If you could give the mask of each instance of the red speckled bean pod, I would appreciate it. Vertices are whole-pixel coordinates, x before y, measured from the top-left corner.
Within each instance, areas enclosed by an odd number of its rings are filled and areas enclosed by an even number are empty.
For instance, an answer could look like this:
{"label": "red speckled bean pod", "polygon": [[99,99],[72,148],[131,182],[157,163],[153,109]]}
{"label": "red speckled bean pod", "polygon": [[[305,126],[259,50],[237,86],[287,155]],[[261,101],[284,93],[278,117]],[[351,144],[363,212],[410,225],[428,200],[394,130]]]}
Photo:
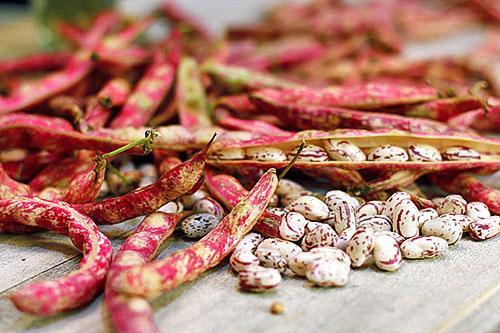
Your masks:
{"label": "red speckled bean pod", "polygon": [[11,295],[11,299],[19,310],[32,314],[45,315],[52,315],[62,311],[76,308],[91,301],[104,285],[104,280],[108,271],[112,256],[112,250],[110,241],[99,230],[93,221],[65,204],[52,202],[37,198],[29,197],[16,197],[16,198],[0,200],[0,223],[20,223],[30,226],[40,227],[69,236],[74,245],[83,252],[83,258],[78,269],[64,277],[53,281],[35,282],[16,291]]}
{"label": "red speckled bean pod", "polygon": [[19,181],[29,181],[37,174],[46,166],[52,163],[56,162],[60,160],[64,157],[63,153],[42,150],[34,153],[29,154],[26,158],[21,161],[5,162],[3,165],[5,170],[10,177]]}
{"label": "red speckled bean pod", "polygon": [[212,126],[208,113],[209,106],[204,87],[201,80],[201,76],[198,65],[195,59],[187,57],[182,59],[177,72],[176,93],[176,100],[180,124],[189,129],[194,129]]}
{"label": "red speckled bean pod", "polygon": [[[238,180],[234,177],[229,175],[223,174],[214,175],[211,170],[207,170],[205,177],[205,184],[212,195],[228,209],[232,209],[244,198],[248,195],[248,190],[244,188]],[[261,217],[255,225],[253,230],[261,233],[267,237],[275,238],[277,237],[281,238],[279,228],[281,221],[281,216],[264,210],[264,212]]]}
{"label": "red speckled bean pod", "polygon": [[14,197],[20,195],[31,195],[31,190],[27,185],[20,183],[12,179],[5,171],[1,163],[0,164],[0,199],[9,198]]}
{"label": "red speckled bean pod", "polygon": [[184,250],[179,251],[170,256],[142,266],[132,268],[120,274],[112,286],[115,290],[134,295],[139,295],[147,297],[154,296],[161,292],[171,290],[185,282],[195,279],[203,272],[219,263],[230,253],[245,234],[251,230],[268,205],[274,193],[278,183],[278,178],[274,169],[270,169],[261,178],[248,195],[235,206],[229,214],[225,216],[217,226],[198,242]]}
{"label": "red speckled bean pod", "polygon": [[445,122],[449,119],[470,110],[481,108],[482,106],[480,99],[472,96],[461,96],[457,97],[438,99],[413,106],[402,112],[405,115],[409,116],[427,118]]}
{"label": "red speckled bean pod", "polygon": [[459,194],[469,201],[479,201],[485,203],[493,214],[500,214],[500,190],[487,186],[473,176],[462,174],[434,174],[429,177],[438,186],[450,193]]}
{"label": "red speckled bean pod", "polygon": [[181,8],[174,3],[176,2],[167,0],[162,3],[160,7],[162,14],[170,21],[175,24],[180,26],[187,27],[190,33],[194,33],[197,37],[201,38],[203,42],[208,43],[213,39],[213,33],[200,21],[194,17],[187,13]]}
{"label": "red speckled bean pod", "polygon": [[86,112],[84,119],[84,123],[92,129],[104,127],[111,114],[111,108],[120,107],[124,105],[128,97],[130,90],[130,84],[126,79],[120,78],[114,79],[107,82],[97,95],[97,99],[92,103],[90,108]]}
{"label": "red speckled bean pod", "polygon": [[154,212],[146,217],[133,233],[123,244],[115,255],[114,259],[107,277],[105,293],[105,301],[111,316],[116,332],[125,333],[152,332],[160,332],[154,323],[153,311],[148,301],[144,298],[124,295],[116,292],[111,287],[113,280],[117,277],[119,273],[134,266],[144,264],[152,260],[164,240],[172,234],[181,215],[170,214],[161,212]]}
{"label": "red speckled bean pod", "polygon": [[110,128],[120,128],[129,126],[138,127],[145,125],[149,120],[152,115],[157,109],[169,90],[174,80],[174,68],[168,62],[164,55],[157,54],[146,73],[139,82],[131,95],[122,109],[110,124]]}
{"label": "red speckled bean pod", "polygon": [[65,66],[71,58],[71,54],[64,52],[58,52],[52,53],[30,55],[26,57],[0,61],[0,75],[13,74],[22,72],[43,71],[57,69]]}
{"label": "red speckled bean pod", "polygon": [[471,129],[479,131],[490,132],[500,132],[500,106],[496,106],[487,111],[480,109],[474,110],[466,112],[449,119],[448,124],[459,129],[465,130],[469,130]]}
{"label": "red speckled bean pod", "polygon": [[[66,120],[59,118],[28,114],[16,114],[0,116],[0,149],[17,148],[32,148],[45,149],[53,151],[72,151],[82,149],[86,149],[104,152],[115,150],[131,141],[143,138],[146,128],[134,129],[130,128],[116,129],[101,129],[87,133],[82,133],[74,130],[72,125]],[[184,150],[188,148],[199,148],[206,144],[206,138],[202,138],[198,143],[195,136],[179,126],[167,126],[156,129],[163,135],[155,143],[155,147],[167,149]],[[142,152],[136,148],[130,152],[136,154]]]}
{"label": "red speckled bean pod", "polygon": [[82,80],[89,73],[92,68],[94,63],[91,57],[91,52],[87,51],[78,51],[71,59],[63,70],[49,75],[39,80],[23,84],[23,85],[9,96],[4,98],[0,98],[0,114],[4,114],[23,110],[34,106],[53,96],[68,90]]}
{"label": "red speckled bean pod", "polygon": [[250,116],[261,113],[261,111],[256,109],[253,103],[249,100],[249,96],[246,94],[242,94],[238,95],[232,95],[224,96],[218,99],[217,105],[228,109],[235,113],[239,116]]}
{"label": "red speckled bean pod", "polygon": [[137,189],[122,196],[107,199],[97,202],[72,205],[75,209],[91,217],[96,223],[105,224],[112,224],[121,222],[135,217],[153,212],[168,202],[178,198],[183,195],[196,188],[202,178],[206,156],[211,144],[211,141],[204,149],[196,154],[189,160],[177,166],[165,173],[161,175],[157,181],[150,185]]}
{"label": "red speckled bean pod", "polygon": [[[374,130],[381,129],[397,129],[407,131],[414,133],[454,133],[456,131],[445,124],[427,119],[413,118],[397,115],[358,111],[332,106],[327,106],[313,105],[314,100],[309,103],[307,100],[303,101],[296,101],[288,98],[277,90],[263,90],[251,94],[251,101],[259,108],[265,112],[269,112],[274,114],[285,123],[293,128],[304,129],[315,129],[330,130],[340,128],[350,128]],[[360,102],[360,105],[369,106]]]}
{"label": "red speckled bean pod", "polygon": [[115,12],[108,11],[104,11],[98,15],[94,21],[90,30],[83,35],[79,43],[82,48],[92,49],[98,45],[105,34],[111,30],[115,26],[119,23],[120,19],[119,15]]}
{"label": "red speckled bean pod", "polygon": [[215,109],[215,116],[217,120],[218,125],[231,130],[237,130],[246,131],[257,134],[265,136],[289,136],[293,134],[293,132],[283,130],[267,122],[258,120],[238,119],[240,118],[232,117],[227,111],[220,109]]}

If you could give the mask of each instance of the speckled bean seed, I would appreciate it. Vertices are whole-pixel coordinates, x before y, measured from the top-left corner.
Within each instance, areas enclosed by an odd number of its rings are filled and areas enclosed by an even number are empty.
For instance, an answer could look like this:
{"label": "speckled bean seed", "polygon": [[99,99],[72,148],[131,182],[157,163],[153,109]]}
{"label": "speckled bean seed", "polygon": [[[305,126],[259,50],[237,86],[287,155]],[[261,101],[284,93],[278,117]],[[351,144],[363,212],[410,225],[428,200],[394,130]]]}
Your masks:
{"label": "speckled bean seed", "polygon": [[326,203],[330,210],[332,210],[336,203],[340,202],[341,201],[346,201],[355,209],[357,209],[360,205],[359,201],[358,200],[347,193],[339,190],[331,190],[326,193],[323,201]]}
{"label": "speckled bean seed", "polygon": [[469,232],[471,236],[474,240],[484,240],[492,238],[498,236],[500,233],[500,216],[490,216],[490,217],[473,222],[469,226]]}
{"label": "speckled bean seed", "polygon": [[180,213],[184,210],[184,206],[183,205],[180,201],[176,200],[177,201],[172,201],[168,202],[157,210],[165,213],[169,213],[176,214]]}
{"label": "speckled bean seed", "polygon": [[338,201],[334,204],[330,204],[331,212],[329,217],[326,222],[334,227],[335,231],[339,234],[345,230],[351,228],[356,229],[356,222],[355,209],[346,201]]}
{"label": "speckled bean seed", "polygon": [[216,227],[220,219],[213,215],[204,213],[194,214],[189,216],[182,221],[180,228],[185,235],[190,238],[200,238],[204,236],[209,232]]}
{"label": "speckled bean seed", "polygon": [[339,234],[338,235],[334,241],[333,246],[341,250],[345,250],[347,247],[348,243],[351,239],[356,231],[355,227],[346,229]]}
{"label": "speckled bean seed", "polygon": [[141,164],[138,169],[144,177],[150,177],[155,179],[158,178],[158,173],[157,169],[155,165],[151,163],[143,163],[145,164]]}
{"label": "speckled bean seed", "polygon": [[417,236],[406,240],[402,243],[400,247],[402,254],[404,258],[413,259],[420,259],[437,257],[443,255],[447,251],[448,247],[447,241],[442,238],[434,236]]}
{"label": "speckled bean seed", "polygon": [[[310,144],[306,144],[303,148],[297,160],[297,161],[308,162],[323,162],[329,160],[327,152],[322,148],[318,146]],[[288,155],[288,158],[291,159],[297,154],[299,147],[295,147],[297,148],[292,149]]]}
{"label": "speckled bean seed", "polygon": [[452,194],[445,197],[440,203],[437,207],[437,211],[439,215],[446,214],[458,214],[462,215],[466,213],[466,207],[467,203],[465,199],[461,196],[456,194]]}
{"label": "speckled bean seed", "polygon": [[213,159],[222,160],[244,160],[246,157],[246,153],[244,149],[242,148],[234,147],[236,148],[229,148],[218,150],[213,152],[210,157]]}
{"label": "speckled bean seed", "polygon": [[322,201],[316,197],[307,195],[308,196],[302,196],[294,200],[286,207],[288,210],[301,213],[306,219],[313,221],[318,221],[325,220],[329,215],[329,210],[326,204]]}
{"label": "speckled bean seed", "polygon": [[242,238],[242,240],[236,245],[235,250],[236,251],[247,251],[254,252],[257,248],[257,247],[264,239],[264,238],[261,234],[253,232],[250,232]]}
{"label": "speckled bean seed", "polygon": [[281,222],[279,228],[280,235],[283,239],[291,241],[297,241],[301,239],[304,235],[306,226],[308,222],[302,214],[295,212],[289,212],[282,217]]}
{"label": "speckled bean seed", "polygon": [[415,204],[410,200],[403,200],[396,205],[393,212],[392,217],[393,230],[398,233],[403,237],[408,238],[418,236],[419,232],[418,221],[419,211]]}
{"label": "speckled bean seed", "polygon": [[355,214],[358,221],[366,217],[370,216],[379,215],[383,214],[385,203],[384,201],[369,201],[358,207]]}
{"label": "speckled bean seed", "polygon": [[418,220],[418,226],[419,228],[426,222],[430,220],[434,219],[438,217],[438,214],[436,210],[432,208],[421,209],[418,215],[417,222]]}
{"label": "speckled bean seed", "polygon": [[282,279],[280,273],[275,269],[271,268],[267,268],[259,266],[254,265],[247,268],[239,273],[238,278],[239,288],[242,290],[254,292],[261,292],[270,291],[276,288],[280,283]]}
{"label": "speckled bean seed", "polygon": [[454,219],[454,215],[448,214],[444,214],[435,219],[425,222],[422,226],[421,230],[423,236],[436,236],[445,239],[450,246],[458,242],[462,236],[463,231],[461,225]]}
{"label": "speckled bean seed", "polygon": [[482,202],[468,202],[466,206],[466,215],[470,217],[475,220],[478,220],[487,218],[491,216],[491,214],[487,205]]}
{"label": "speckled bean seed", "polygon": [[325,246],[329,246],[333,244],[336,238],[336,234],[332,227],[327,224],[323,223],[313,222],[308,222],[305,227],[304,237],[303,237],[301,242],[301,246],[304,251],[310,250],[316,247]]}
{"label": "speckled bean seed", "polygon": [[374,247],[374,235],[373,231],[369,228],[358,228],[350,240],[347,245],[346,251],[350,258],[352,267],[361,267],[368,258],[372,252]]}
{"label": "speckled bean seed", "polygon": [[402,257],[401,252],[399,246],[395,240],[391,237],[387,235],[380,235],[375,237],[373,253],[376,265],[382,270],[389,271],[394,271],[400,268],[402,261]]}
{"label": "speckled bean seed", "polygon": [[366,156],[362,150],[357,146],[347,141],[326,140],[324,144],[325,149],[330,157],[334,160],[343,161],[351,161],[360,162],[366,160]]}
{"label": "speckled bean seed", "polygon": [[384,145],[376,148],[371,151],[368,156],[366,160],[373,161],[392,161],[401,162],[408,161],[409,157],[407,153],[404,148],[396,146],[388,145]]}
{"label": "speckled bean seed", "polygon": [[304,187],[298,183],[288,179],[281,179],[278,184],[277,188],[275,192],[278,196],[286,196],[291,194],[292,193],[297,192],[301,192],[306,191]]}
{"label": "speckled bean seed", "polygon": [[272,214],[278,215],[278,216],[282,217],[286,215],[289,211],[285,208],[275,207],[269,207],[271,208],[267,208],[266,211]]}
{"label": "speckled bean seed", "polygon": [[415,145],[409,145],[408,150],[409,157],[411,161],[426,162],[437,162],[443,160],[438,150],[434,147],[429,145],[421,144]]}
{"label": "speckled bean seed", "polygon": [[392,218],[392,215],[395,208],[398,203],[404,200],[411,200],[411,196],[406,192],[396,192],[393,194],[386,200],[384,208],[383,215],[390,217],[388,218]]}
{"label": "speckled bean seed", "polygon": [[376,215],[372,216],[368,216],[359,220],[358,219],[357,225],[358,229],[360,227],[366,227],[371,228],[374,232],[385,231],[391,231],[392,229],[392,222],[389,218],[384,215]]}
{"label": "speckled bean seed", "polygon": [[253,148],[247,148],[246,152],[248,159],[253,160],[259,161],[274,162],[282,162],[287,160],[285,153],[281,149],[272,147],[257,147]]}
{"label": "speckled bean seed", "polygon": [[260,262],[258,258],[250,251],[246,250],[241,250],[243,251],[234,251],[230,258],[230,264],[233,269],[237,272],[243,271],[244,270],[250,266],[257,265],[259,265]]}
{"label": "speckled bean seed", "polygon": [[197,201],[207,197],[210,195],[204,190],[201,189],[190,195],[186,195],[181,197],[179,200],[184,206],[187,209],[191,209]]}
{"label": "speckled bean seed", "polygon": [[302,252],[302,249],[297,245],[291,242],[284,240],[276,238],[269,238],[262,241],[257,247],[255,254],[261,263],[265,267],[270,267],[278,269],[279,271],[288,275],[291,271],[288,267],[288,263],[293,257]]}
{"label": "speckled bean seed", "polygon": [[375,232],[375,237],[377,237],[383,235],[388,236],[394,239],[398,245],[401,245],[405,240],[406,239],[397,233],[392,231],[378,231],[380,232]]}
{"label": "speckled bean seed", "polygon": [[346,252],[337,248],[330,246],[323,246],[321,247],[317,247],[312,249],[307,253],[321,253],[325,254],[329,257],[330,257],[334,258],[347,265],[350,266],[351,262],[349,257]]}
{"label": "speckled bean seed", "polygon": [[316,285],[322,287],[343,286],[347,283],[349,275],[350,270],[349,266],[342,263],[335,259],[329,258],[324,258],[322,259],[314,260],[311,264],[307,266],[305,275],[307,279]]}
{"label": "speckled bean seed", "polygon": [[450,147],[443,149],[441,153],[444,160],[453,161],[476,160],[481,159],[481,157],[480,153],[470,148],[463,146],[453,146],[455,147]]}
{"label": "speckled bean seed", "polygon": [[194,206],[193,207],[193,211],[196,213],[205,213],[213,215],[219,219],[221,220],[224,215],[224,210],[223,208],[217,201],[210,197],[206,197],[195,202]]}

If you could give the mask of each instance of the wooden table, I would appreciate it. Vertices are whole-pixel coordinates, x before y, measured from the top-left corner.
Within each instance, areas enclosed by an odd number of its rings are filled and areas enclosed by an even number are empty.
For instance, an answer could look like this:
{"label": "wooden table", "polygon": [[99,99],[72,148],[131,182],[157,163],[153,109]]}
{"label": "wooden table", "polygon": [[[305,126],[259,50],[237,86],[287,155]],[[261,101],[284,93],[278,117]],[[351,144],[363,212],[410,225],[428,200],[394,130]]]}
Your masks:
{"label": "wooden table", "polygon": [[[352,272],[348,285],[342,288],[321,289],[311,287],[304,279],[286,278],[277,291],[262,296],[237,291],[235,275],[226,262],[206,273],[199,279],[164,295],[153,301],[156,321],[164,332],[397,332],[500,332],[500,239],[475,243],[466,237],[443,258],[420,261],[405,261],[403,267],[396,273],[381,272],[372,265]],[[108,315],[102,305],[102,295],[82,309],[49,318],[41,318],[24,314],[16,310],[8,298],[10,292],[26,284],[39,280],[56,278],[75,269],[81,257],[66,237],[47,233],[28,235],[0,235],[0,332],[26,331],[35,332],[98,332],[109,331]],[[120,225],[102,227],[111,240],[116,250],[128,233],[139,221],[135,220]],[[164,244],[160,258],[191,243],[178,237]],[[285,307],[284,315],[272,315],[268,309],[274,301],[281,301]],[[0,30],[0,46],[8,48],[5,25]],[[20,29],[18,23],[9,23],[14,27],[9,34]],[[28,36],[23,43],[30,44]]]}

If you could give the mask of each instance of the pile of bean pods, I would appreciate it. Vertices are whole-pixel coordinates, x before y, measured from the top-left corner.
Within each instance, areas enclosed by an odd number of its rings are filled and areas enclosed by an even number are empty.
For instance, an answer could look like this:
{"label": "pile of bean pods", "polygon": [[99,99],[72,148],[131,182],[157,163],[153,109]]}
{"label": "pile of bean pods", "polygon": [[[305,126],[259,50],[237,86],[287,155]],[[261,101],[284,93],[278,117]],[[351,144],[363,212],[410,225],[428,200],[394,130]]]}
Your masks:
{"label": "pile of bean pods", "polygon": [[[102,292],[117,332],[158,332],[148,299],[192,280],[227,258],[238,275],[238,284],[243,291],[261,292],[276,289],[283,276],[302,276],[318,287],[346,286],[351,269],[373,264],[383,271],[398,271],[404,259],[421,259],[441,256],[465,235],[478,242],[500,235],[500,192],[477,178],[500,170],[500,140],[492,134],[500,132],[499,30],[500,13],[494,1],[373,1],[355,5],[335,0],[284,3],[269,10],[259,23],[230,27],[220,36],[170,0],[149,15],[133,19],[113,11],[100,12],[87,28],[60,21],[54,28],[67,43],[65,50],[0,61],[0,233],[28,234],[47,230],[67,236],[83,254],[79,269],[54,281],[38,281],[15,290],[10,299],[20,311],[38,315],[52,315],[85,305]],[[464,56],[409,60],[402,53],[406,42],[441,37],[479,24],[486,32],[483,44]],[[117,223],[145,216],[115,254],[99,225]],[[196,240],[189,247],[158,260],[153,260],[164,240],[172,235]],[[147,34],[152,25],[167,25],[165,37]],[[326,183],[330,190],[324,196],[310,189]]]}

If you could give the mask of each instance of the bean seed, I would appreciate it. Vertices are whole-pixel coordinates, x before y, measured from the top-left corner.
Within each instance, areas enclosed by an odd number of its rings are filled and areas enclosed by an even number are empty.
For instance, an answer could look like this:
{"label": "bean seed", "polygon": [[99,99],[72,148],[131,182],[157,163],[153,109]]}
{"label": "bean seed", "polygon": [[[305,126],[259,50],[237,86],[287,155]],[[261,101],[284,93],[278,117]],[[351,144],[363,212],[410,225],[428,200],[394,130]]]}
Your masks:
{"label": "bean seed", "polygon": [[280,201],[282,205],[286,207],[287,206],[296,199],[303,196],[311,196],[314,194],[310,191],[304,190],[305,191],[297,192],[293,192],[289,195],[283,196],[280,197]]}
{"label": "bean seed", "polygon": [[355,209],[359,207],[360,205],[359,201],[355,198],[345,192],[338,190],[332,190],[326,193],[323,201],[326,203],[330,210],[332,210],[335,205],[335,204],[341,201],[346,201]]}
{"label": "bean seed", "polygon": [[300,184],[290,180],[286,179],[281,179],[278,184],[277,188],[275,192],[278,196],[286,196],[291,194],[292,193],[298,192],[299,193],[305,191],[305,188],[301,185]]}
{"label": "bean seed", "polygon": [[401,162],[408,161],[409,157],[406,151],[401,147],[389,145],[384,145],[376,148],[369,153],[367,160],[372,161],[392,161]]}
{"label": "bean seed", "polygon": [[471,237],[475,240],[484,240],[492,238],[498,236],[500,233],[500,216],[490,216],[490,217],[480,220],[473,222],[469,226],[469,230]]}
{"label": "bean seed", "polygon": [[421,144],[415,145],[410,145],[408,149],[409,156],[410,160],[414,161],[425,162],[437,162],[443,160],[438,150],[434,147],[429,145]]}
{"label": "bean seed", "polygon": [[183,204],[186,209],[191,209],[197,201],[207,197],[209,196],[207,192],[201,189],[190,195],[186,195],[181,197],[179,201]]}
{"label": "bean seed", "polygon": [[255,147],[253,148],[247,148],[246,152],[248,159],[252,160],[270,162],[282,162],[287,160],[285,153],[281,149],[272,147]]}
{"label": "bean seed", "polygon": [[431,258],[440,256],[444,254],[448,248],[448,244],[446,240],[442,238],[434,236],[426,236],[428,237],[417,236],[406,240],[402,243],[400,248],[404,258],[413,259],[418,259]]}
{"label": "bean seed", "polygon": [[475,220],[478,220],[487,218],[491,216],[491,214],[487,205],[482,202],[468,202],[466,206],[466,214],[470,217]]}
{"label": "bean seed", "polygon": [[103,197],[109,194],[110,190],[108,184],[106,180],[104,180],[101,186],[99,194],[99,198]]}
{"label": "bean seed", "polygon": [[262,241],[257,247],[255,254],[259,259],[264,267],[270,267],[278,269],[281,272],[287,274],[291,273],[288,267],[288,263],[293,257],[302,252],[301,248],[297,245],[293,243],[288,241],[275,238],[270,238]]}
{"label": "bean seed", "polygon": [[418,215],[417,222],[418,220],[418,226],[419,228],[426,222],[430,220],[434,219],[438,217],[438,214],[436,210],[432,208],[421,209]]}
{"label": "bean seed", "polygon": [[408,238],[418,236],[419,232],[418,221],[419,211],[415,204],[410,200],[403,200],[398,203],[395,207],[392,216],[393,230],[400,234],[402,237]]}
{"label": "bean seed", "polygon": [[466,207],[467,203],[465,199],[459,195],[453,194],[447,196],[441,201],[439,206],[437,207],[437,211],[439,215],[446,214],[458,214],[462,215],[466,213]]}
{"label": "bean seed", "polygon": [[481,157],[480,153],[470,148],[462,146],[455,146],[453,147],[449,147],[442,150],[442,156],[444,160],[455,161],[472,160],[476,160],[481,159]]}
{"label": "bean seed", "polygon": [[234,148],[228,148],[215,151],[211,154],[211,158],[213,159],[222,160],[244,160],[246,157],[245,149],[236,147]]}
{"label": "bean seed", "polygon": [[366,160],[366,156],[362,150],[357,146],[347,141],[326,140],[324,144],[326,150],[328,154],[333,160],[346,161],[351,161],[360,162]]}
{"label": "bean seed", "polygon": [[321,247],[317,247],[312,249],[307,253],[321,253],[333,258],[334,258],[350,267],[351,262],[349,256],[344,251],[334,247],[330,246],[323,246]]}
{"label": "bean seed", "polygon": [[221,205],[211,197],[206,197],[195,202],[194,206],[193,207],[193,211],[196,213],[205,213],[213,215],[219,219],[221,219],[224,215],[224,211]]}
{"label": "bean seed", "polygon": [[380,232],[375,232],[375,237],[377,237],[383,235],[389,236],[395,240],[398,245],[401,245],[405,240],[406,239],[397,233],[392,231],[378,231]]}
{"label": "bean seed", "polygon": [[307,196],[302,196],[292,201],[292,202],[285,207],[291,211],[300,213],[306,218],[312,221],[320,221],[326,219],[329,215],[329,211],[327,206],[324,202],[317,198],[313,196],[305,195]]}
{"label": "bean seed", "polygon": [[251,266],[246,268],[246,270],[241,271],[238,276],[238,280],[240,289],[247,291],[256,292],[261,292],[270,291],[276,288],[280,283],[282,279],[280,273],[275,269],[258,266]]}
{"label": "bean seed", "polygon": [[375,237],[373,253],[374,255],[375,263],[381,270],[390,271],[394,271],[400,268],[402,261],[402,257],[401,252],[399,246],[395,240],[391,236],[385,235],[379,235],[381,236]]}
{"label": "bean seed", "polygon": [[242,240],[236,245],[235,250],[236,251],[244,251],[244,250],[248,251],[253,252],[257,249],[257,247],[264,239],[264,238],[261,234],[253,232],[250,232],[242,238]]}
{"label": "bean seed", "polygon": [[375,232],[384,231],[391,231],[392,229],[392,222],[389,218],[384,215],[376,215],[372,216],[368,216],[357,221],[357,227],[364,227],[362,226],[370,228]]}
{"label": "bean seed", "polygon": [[332,258],[337,260],[349,266],[350,266],[350,259],[346,253],[336,248],[325,246],[327,247],[317,247],[313,249],[309,252],[304,252],[300,253],[292,259],[290,260],[289,265],[292,270],[295,273],[300,276],[305,276],[307,267],[315,260],[326,258]]}
{"label": "bean seed", "polygon": [[293,241],[297,241],[301,239],[304,235],[306,226],[308,222],[302,214],[295,212],[289,212],[283,216],[279,227],[279,231],[282,238],[286,240]]}
{"label": "bean seed", "polygon": [[346,201],[341,201],[334,204],[330,204],[330,208],[332,208],[332,212],[326,222],[334,227],[335,231],[339,234],[343,232],[346,229],[352,228],[355,229],[356,227],[356,222],[355,211],[353,207]]}
{"label": "bean seed", "polygon": [[369,201],[358,207],[355,214],[358,221],[366,217],[370,216],[379,215],[383,214],[385,203],[384,201]]}
{"label": "bean seed", "polygon": [[389,216],[387,217],[392,218],[392,216],[394,209],[398,203],[404,200],[411,200],[411,196],[406,192],[396,192],[393,194],[386,200],[384,209],[383,214],[384,215]]}
{"label": "bean seed", "polygon": [[431,199],[432,202],[436,207],[439,206],[444,199],[444,197],[436,197]]}
{"label": "bean seed", "polygon": [[306,224],[305,229],[304,236],[301,242],[301,246],[304,251],[310,250],[316,247],[325,246],[329,246],[333,244],[336,238],[336,234],[332,227],[327,224],[323,223],[314,222],[310,222]]}
{"label": "bean seed", "polygon": [[270,207],[277,207],[279,204],[279,199],[278,195],[274,194],[271,198],[271,199],[268,205]]}
{"label": "bean seed", "polygon": [[240,251],[234,251],[230,258],[230,262],[229,260],[231,266],[235,271],[239,272],[246,269],[247,267],[255,265],[259,265],[260,262],[258,258],[251,252],[247,250],[244,250]]}
{"label": "bean seed", "polygon": [[194,214],[189,216],[181,222],[180,228],[185,235],[190,238],[200,238],[204,236],[213,229],[214,229],[220,220],[220,219],[213,215],[204,213]]}
{"label": "bean seed", "polygon": [[358,228],[350,240],[347,245],[346,251],[350,258],[352,267],[361,267],[370,255],[373,250],[374,246],[374,234],[372,230],[368,228]]}
{"label": "bean seed", "polygon": [[144,177],[157,178],[158,178],[158,173],[157,169],[155,165],[151,163],[143,163],[145,164],[141,164],[138,169]]}
{"label": "bean seed", "polygon": [[266,211],[272,214],[273,214],[277,215],[281,217],[285,216],[288,211],[286,208],[274,207],[269,207],[271,208],[267,208]]}
{"label": "bean seed", "polygon": [[346,229],[339,234],[338,235],[334,241],[333,246],[341,250],[345,250],[347,247],[348,243],[351,239],[356,231],[357,230],[354,227]]}
{"label": "bean seed", "polygon": [[[297,161],[310,162],[323,162],[329,160],[328,155],[324,149],[318,146],[310,144],[306,144],[303,148],[297,160]],[[299,147],[295,147],[288,155],[288,158],[291,159],[297,154]]]}
{"label": "bean seed", "polygon": [[435,236],[440,237],[446,240],[450,246],[458,242],[462,236],[463,231],[461,225],[454,219],[454,215],[448,214],[444,214],[435,219],[428,221],[422,225],[422,235],[427,236]]}
{"label": "bean seed", "polygon": [[139,188],[145,187],[149,185],[150,185],[156,181],[156,178],[149,177],[145,176],[143,176],[139,182],[138,187]]}
{"label": "bean seed", "polygon": [[347,283],[350,270],[349,266],[342,263],[335,259],[329,258],[324,258],[322,259],[314,260],[306,269],[306,278],[313,283],[321,287],[342,286]]}
{"label": "bean seed", "polygon": [[157,210],[158,211],[168,213],[176,214],[181,213],[184,209],[183,204],[179,201],[175,200],[177,201],[174,201],[168,202]]}
{"label": "bean seed", "polygon": [[284,307],[283,303],[279,302],[273,302],[270,308],[270,312],[273,314],[282,314],[284,311]]}

